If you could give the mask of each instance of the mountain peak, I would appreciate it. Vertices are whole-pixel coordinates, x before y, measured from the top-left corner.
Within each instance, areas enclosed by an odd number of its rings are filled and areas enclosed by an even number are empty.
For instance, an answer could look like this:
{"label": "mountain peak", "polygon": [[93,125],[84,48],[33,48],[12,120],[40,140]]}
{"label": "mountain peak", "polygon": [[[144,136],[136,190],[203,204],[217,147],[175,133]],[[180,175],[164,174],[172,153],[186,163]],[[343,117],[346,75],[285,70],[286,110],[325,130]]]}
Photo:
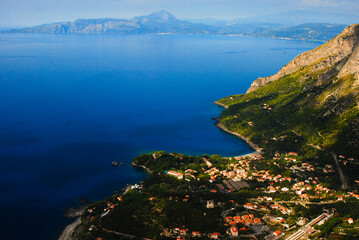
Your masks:
{"label": "mountain peak", "polygon": [[136,17],[136,19],[143,20],[147,20],[159,22],[171,22],[178,21],[178,19],[171,13],[165,10],[160,10],[148,15],[139,17]]}

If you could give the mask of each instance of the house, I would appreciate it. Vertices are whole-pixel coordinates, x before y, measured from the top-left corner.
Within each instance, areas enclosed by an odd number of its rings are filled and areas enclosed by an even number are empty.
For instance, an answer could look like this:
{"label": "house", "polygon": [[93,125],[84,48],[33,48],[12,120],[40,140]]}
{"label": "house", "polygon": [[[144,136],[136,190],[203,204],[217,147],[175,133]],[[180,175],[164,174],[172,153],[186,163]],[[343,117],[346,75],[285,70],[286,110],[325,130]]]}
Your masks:
{"label": "house", "polygon": [[282,233],[282,232],[278,230],[274,232],[273,235],[277,237],[281,235]]}
{"label": "house", "polygon": [[274,204],[269,206],[273,209],[278,209],[280,207],[276,204]]}
{"label": "house", "polygon": [[354,222],[353,218],[349,218],[348,221],[349,224],[353,224]]}
{"label": "house", "polygon": [[247,219],[245,222],[246,225],[249,225],[253,224],[253,220],[251,219]]}
{"label": "house", "polygon": [[221,234],[218,233],[212,233],[211,235],[210,233],[210,238],[215,239],[219,239],[219,235]]}
{"label": "house", "polygon": [[182,235],[183,236],[187,234],[187,230],[185,229],[181,229],[180,231],[180,235]]}
{"label": "house", "polygon": [[212,168],[213,167],[212,163],[208,161],[204,156],[203,159],[209,168]]}
{"label": "house", "polygon": [[298,156],[298,153],[294,152],[289,152],[288,155],[293,156]]}
{"label": "house", "polygon": [[253,220],[254,224],[262,224],[262,222],[260,218],[256,218]]}
{"label": "house", "polygon": [[198,237],[199,235],[199,231],[192,231],[192,237]]}
{"label": "house", "polygon": [[178,179],[183,179],[183,174],[175,171],[169,171],[166,173],[177,178]]}
{"label": "house", "polygon": [[214,200],[207,200],[206,208],[214,208]]}
{"label": "house", "polygon": [[238,235],[238,231],[237,227],[234,226],[230,228],[231,233],[233,237],[239,236]]}
{"label": "house", "polygon": [[234,215],[233,220],[238,222],[239,221],[241,220],[241,216],[235,216]]}
{"label": "house", "polygon": [[249,203],[248,203],[244,205],[244,208],[250,209],[254,209],[254,208],[253,204]]}
{"label": "house", "polygon": [[235,226],[237,223],[237,221],[232,221],[229,223],[231,226]]}

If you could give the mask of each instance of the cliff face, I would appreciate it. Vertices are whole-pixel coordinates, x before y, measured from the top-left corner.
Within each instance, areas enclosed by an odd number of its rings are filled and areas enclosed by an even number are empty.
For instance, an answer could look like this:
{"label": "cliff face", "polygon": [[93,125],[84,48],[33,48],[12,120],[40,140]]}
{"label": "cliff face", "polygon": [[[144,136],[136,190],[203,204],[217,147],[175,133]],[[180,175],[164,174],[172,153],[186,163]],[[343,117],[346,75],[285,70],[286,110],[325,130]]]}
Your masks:
{"label": "cliff face", "polygon": [[247,93],[251,92],[283,77],[291,74],[309,65],[315,64],[312,71],[318,71],[323,70],[322,78],[329,78],[337,75],[338,78],[342,77],[348,74],[353,74],[357,85],[359,81],[359,24],[351,25],[347,27],[338,35],[331,40],[315,49],[304,53],[296,57],[282,68],[281,68],[279,72],[269,77],[261,77],[255,80],[247,91]]}

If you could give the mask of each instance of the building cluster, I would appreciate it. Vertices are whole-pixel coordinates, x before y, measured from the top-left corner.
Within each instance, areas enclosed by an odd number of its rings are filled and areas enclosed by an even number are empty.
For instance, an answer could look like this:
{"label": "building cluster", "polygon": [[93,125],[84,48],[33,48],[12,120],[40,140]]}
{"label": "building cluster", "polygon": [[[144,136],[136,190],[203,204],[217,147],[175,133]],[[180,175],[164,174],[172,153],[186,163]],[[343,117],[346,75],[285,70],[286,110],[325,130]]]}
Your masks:
{"label": "building cluster", "polygon": [[[297,177],[286,177],[281,174],[271,174],[271,171],[267,169],[259,169],[257,163],[264,162],[263,158],[260,154],[251,156],[236,157],[228,160],[229,161],[226,169],[220,169],[214,166],[209,159],[203,157],[203,161],[207,164],[207,169],[202,169],[204,174],[209,175],[209,182],[214,182],[217,189],[213,188],[209,188],[210,192],[214,193],[219,192],[232,192],[241,188],[240,183],[249,180],[269,184],[256,190],[261,190],[269,196],[260,196],[247,202],[243,206],[250,214],[227,216],[224,219],[224,224],[227,228],[227,235],[234,237],[246,234],[254,227],[260,225],[266,226],[267,223],[282,225],[279,229],[290,228],[286,220],[292,219],[293,213],[293,209],[286,206],[285,201],[281,201],[278,193],[287,193],[294,197],[289,202],[302,204],[315,199],[319,199],[323,201],[342,201],[346,198],[354,198],[359,199],[359,195],[355,191],[343,194],[337,193],[333,190],[320,183],[318,177],[305,172],[314,172],[315,168],[312,164],[299,161],[298,153],[294,152],[281,155],[277,152],[270,164],[280,166],[282,160],[286,160],[292,171]],[[192,169],[188,169],[182,173],[172,170],[166,173],[179,179],[185,178],[198,180],[198,171]],[[170,231],[173,234],[177,234],[179,239],[183,239],[190,236],[192,237],[205,236],[197,231],[188,232],[188,230],[176,228]],[[335,166],[326,164],[322,171],[326,174],[335,172]],[[221,205],[211,200],[207,200],[204,205],[210,209]],[[282,237],[284,233],[278,230],[271,233],[275,239]],[[301,227],[306,223],[307,219],[302,218],[295,222]],[[214,239],[219,238],[219,233],[210,233],[207,237]],[[253,216],[255,211],[261,211],[261,218]],[[348,223],[351,224],[356,221],[349,217]],[[188,198],[180,199],[176,198],[177,201],[182,200],[187,202]],[[272,140],[284,139],[287,136],[283,136]],[[342,161],[350,161],[342,156]],[[272,197],[276,196],[275,201]]]}
{"label": "building cluster", "polygon": [[188,228],[182,228],[176,227],[172,229],[164,229],[164,235],[168,237],[174,237],[178,240],[185,240],[187,236],[188,237],[195,237],[193,238],[200,237],[207,237],[211,239],[219,239],[221,233],[215,232],[207,234],[196,231],[195,230],[191,231],[190,232]]}

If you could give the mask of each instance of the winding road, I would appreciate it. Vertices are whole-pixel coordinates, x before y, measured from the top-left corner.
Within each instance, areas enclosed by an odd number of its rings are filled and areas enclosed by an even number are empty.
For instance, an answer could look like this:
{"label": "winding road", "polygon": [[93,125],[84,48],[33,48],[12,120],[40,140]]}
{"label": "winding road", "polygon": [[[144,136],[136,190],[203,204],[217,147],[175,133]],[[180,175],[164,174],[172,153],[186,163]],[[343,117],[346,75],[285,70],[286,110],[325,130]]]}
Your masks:
{"label": "winding road", "polygon": [[332,152],[333,153],[331,153],[336,164],[339,175],[341,182],[341,189],[347,189],[347,185],[346,182],[345,177],[338,161],[337,156],[336,154]]}

